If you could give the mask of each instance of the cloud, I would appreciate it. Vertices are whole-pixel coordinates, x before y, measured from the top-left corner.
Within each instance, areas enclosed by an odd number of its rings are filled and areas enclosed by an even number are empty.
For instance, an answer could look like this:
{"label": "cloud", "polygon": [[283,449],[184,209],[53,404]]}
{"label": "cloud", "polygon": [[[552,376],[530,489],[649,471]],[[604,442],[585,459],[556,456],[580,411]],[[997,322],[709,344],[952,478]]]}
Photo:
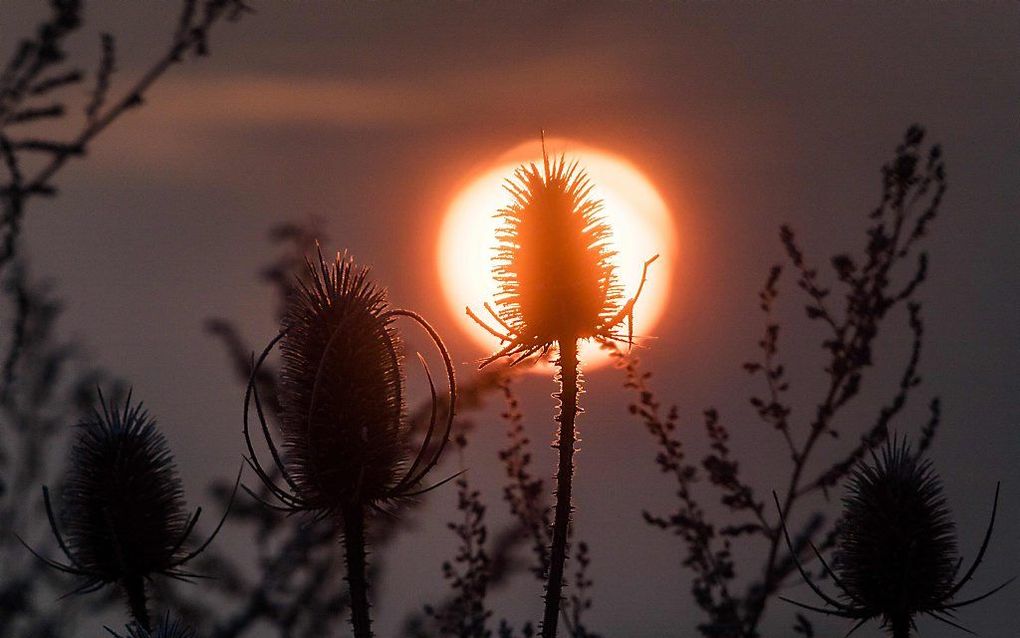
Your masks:
{"label": "cloud", "polygon": [[185,126],[252,126],[288,124],[310,124],[352,128],[428,125],[470,117],[507,115],[538,104],[558,104],[622,96],[634,88],[635,77],[620,60],[607,56],[599,60],[588,51],[530,60],[523,64],[465,71],[441,71],[416,76],[367,79],[294,76],[266,76],[170,78],[160,87],[160,95],[172,96],[160,109],[164,115]]}

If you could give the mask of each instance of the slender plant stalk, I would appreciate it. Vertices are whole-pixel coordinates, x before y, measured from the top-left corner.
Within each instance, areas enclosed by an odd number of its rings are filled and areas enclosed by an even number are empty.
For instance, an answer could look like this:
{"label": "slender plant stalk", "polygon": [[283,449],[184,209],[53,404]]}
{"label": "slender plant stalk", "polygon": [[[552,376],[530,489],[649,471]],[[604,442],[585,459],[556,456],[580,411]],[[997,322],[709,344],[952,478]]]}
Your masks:
{"label": "slender plant stalk", "polygon": [[560,355],[558,363],[561,387],[558,440],[556,446],[559,451],[559,462],[557,474],[556,505],[542,630],[542,638],[552,638],[556,636],[562,591],[564,564],[566,560],[568,532],[572,507],[571,499],[575,434],[575,420],[577,412],[578,380],[577,340],[572,337],[559,341]]}
{"label": "slender plant stalk", "polygon": [[892,634],[893,638],[909,638],[910,634],[910,621],[909,617],[904,616],[902,617],[894,618],[891,623]]}
{"label": "slender plant stalk", "polygon": [[347,568],[347,579],[350,591],[351,609],[351,622],[355,638],[368,638],[372,636],[368,596],[367,597],[368,584],[366,574],[366,555],[364,510],[359,504],[344,509],[343,516],[344,533],[343,538]]}
{"label": "slender plant stalk", "polygon": [[145,589],[144,579],[140,576],[129,576],[122,581],[122,585],[127,597],[130,614],[136,623],[148,632],[151,632],[151,624],[147,608],[147,599]]}

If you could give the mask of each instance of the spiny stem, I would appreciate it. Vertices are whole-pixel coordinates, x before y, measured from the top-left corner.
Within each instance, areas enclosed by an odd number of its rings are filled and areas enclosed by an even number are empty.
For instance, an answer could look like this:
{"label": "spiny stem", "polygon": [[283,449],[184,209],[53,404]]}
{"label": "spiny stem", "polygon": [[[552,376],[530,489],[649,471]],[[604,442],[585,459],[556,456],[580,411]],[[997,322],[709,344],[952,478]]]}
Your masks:
{"label": "spiny stem", "polygon": [[366,571],[365,523],[364,510],[360,505],[354,505],[343,509],[343,539],[347,569],[347,579],[350,589],[351,611],[351,622],[355,638],[372,638],[370,612],[370,607],[367,594],[368,587]]}
{"label": "spiny stem", "polygon": [[573,338],[559,340],[560,357],[558,362],[561,388],[558,439],[555,446],[559,451],[559,463],[557,473],[556,503],[548,579],[546,590],[544,616],[541,631],[542,638],[552,638],[556,636],[562,592],[564,564],[566,559],[568,531],[570,522],[573,464],[572,460],[575,440],[575,420],[577,412],[578,374],[577,341]]}
{"label": "spiny stem", "polygon": [[147,603],[144,580],[141,576],[129,576],[124,579],[121,584],[127,596],[130,615],[137,624],[147,632],[151,632],[151,625],[147,608]]}
{"label": "spiny stem", "polygon": [[891,624],[892,634],[893,638],[909,638],[910,632],[910,625],[911,625],[909,617],[905,616],[901,616],[892,619]]}

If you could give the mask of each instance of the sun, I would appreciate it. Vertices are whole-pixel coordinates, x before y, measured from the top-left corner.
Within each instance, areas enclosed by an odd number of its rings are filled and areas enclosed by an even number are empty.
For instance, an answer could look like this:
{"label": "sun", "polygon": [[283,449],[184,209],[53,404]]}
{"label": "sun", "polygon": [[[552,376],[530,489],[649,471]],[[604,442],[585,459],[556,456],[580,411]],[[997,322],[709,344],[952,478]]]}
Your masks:
{"label": "sun", "polygon": [[[635,166],[617,155],[569,140],[547,138],[546,145],[550,156],[566,153],[568,160],[576,159],[589,176],[594,186],[591,197],[603,200],[605,220],[612,229],[612,247],[619,280],[624,288],[624,299],[633,296],[640,282],[643,263],[653,255],[661,255],[651,268],[647,282],[635,310],[634,325],[639,344],[644,336],[651,335],[667,306],[676,250],[676,233],[669,209],[649,179]],[[495,159],[453,196],[441,227],[437,249],[437,263],[442,290],[450,311],[456,316],[461,327],[479,347],[478,358],[495,350],[499,342],[466,315],[465,306],[480,309],[484,301],[494,303],[498,287],[492,276],[492,260],[496,243],[496,230],[502,224],[495,214],[509,203],[509,196],[504,188],[505,181],[521,163],[542,163],[541,142],[534,141],[519,145]],[[579,353],[587,371],[608,363],[608,355],[600,350],[597,342],[582,342]],[[530,369],[552,373],[552,365],[538,365]]]}

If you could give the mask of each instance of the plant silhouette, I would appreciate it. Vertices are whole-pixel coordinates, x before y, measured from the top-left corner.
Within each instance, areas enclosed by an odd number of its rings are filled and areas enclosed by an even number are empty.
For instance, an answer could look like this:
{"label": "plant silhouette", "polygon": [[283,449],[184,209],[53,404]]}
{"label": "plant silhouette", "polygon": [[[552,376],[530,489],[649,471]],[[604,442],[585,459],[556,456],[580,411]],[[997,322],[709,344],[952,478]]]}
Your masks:
{"label": "plant silhouette", "polygon": [[201,507],[189,516],[184,510],[183,487],[166,441],[141,403],[132,405],[130,393],[121,410],[99,392],[99,407],[89,419],[79,424],[66,475],[59,519],[54,513],[48,487],[42,487],[46,512],[54,537],[69,563],[63,564],[43,557],[26,545],[39,559],[54,569],[79,577],[83,581],[72,593],[94,592],[108,585],[118,585],[127,601],[131,615],[142,630],[151,631],[145,583],[157,574],[186,581],[196,575],[182,569],[212,542],[224,524],[229,507],[208,539],[190,551],[185,548],[201,515]]}
{"label": "plant silhouette", "polygon": [[[169,17],[166,42],[150,61],[134,60],[120,37],[86,30],[85,2],[50,0],[36,8],[5,8],[0,21],[38,10],[44,18],[24,39],[3,38],[11,53],[0,77],[0,638],[63,638],[107,633],[118,638],[319,638],[337,633],[349,615],[357,637],[372,635],[371,599],[405,568],[387,559],[428,514],[426,477],[449,467],[447,441],[463,452],[462,470],[488,449],[473,438],[496,422],[507,430],[502,449],[479,467],[500,473],[502,504],[467,472],[452,477],[451,554],[433,572],[438,585],[404,607],[384,610],[405,617],[404,638],[526,638],[537,634],[590,638],[593,575],[617,583],[597,561],[604,546],[587,544],[572,524],[573,455],[582,376],[577,344],[591,338],[609,349],[633,395],[629,408],[656,447],[654,460],[675,500],[666,512],[644,512],[644,522],[678,539],[701,634],[711,638],[761,638],[765,627],[786,622],[797,636],[815,637],[814,612],[842,617],[852,632],[873,620],[895,638],[915,634],[914,620],[927,615],[964,630],[955,612],[1000,590],[965,594],[989,548],[998,509],[998,487],[984,539],[971,565],[963,565],[940,481],[925,456],[942,424],[942,402],[930,394],[915,451],[889,438],[921,394],[921,355],[928,350],[920,293],[928,280],[927,236],[940,216],[947,181],[941,148],[926,144],[924,129],[911,126],[882,170],[878,202],[868,211],[863,243],[816,266],[810,248],[789,225],[778,232],[785,260],[766,273],[759,299],[765,322],[755,358],[743,367],[761,387],[748,398],[761,427],[784,451],[777,485],[756,485],[732,441],[749,430],[730,427],[732,404],[704,410],[701,431],[683,426],[680,410],[658,400],[648,372],[630,352],[634,299],[624,300],[613,263],[613,239],[583,168],[561,156],[520,167],[507,182],[512,202],[503,212],[494,271],[501,293],[472,318],[501,342],[472,379],[453,379],[452,360],[435,331],[412,311],[392,310],[367,273],[346,259],[311,259],[321,228],[274,221],[271,238],[287,252],[264,272],[282,330],[261,357],[254,357],[241,331],[251,317],[207,322],[245,395],[245,429],[249,460],[260,478],[236,505],[234,476],[223,474],[206,486],[228,512],[208,540],[195,541],[199,512],[187,510],[179,467],[192,469],[182,454],[172,455],[158,427],[115,374],[98,367],[87,343],[66,337],[59,286],[37,277],[25,246],[35,205],[61,215],[87,215],[88,198],[63,200],[62,173],[93,156],[99,141],[117,122],[161,97],[155,89],[171,71],[208,54],[218,27],[252,11],[244,0],[181,0]],[[536,469],[512,366],[552,354],[559,372],[555,486]],[[427,401],[410,407],[398,319],[424,327],[442,355],[450,393],[438,392],[426,366]],[[541,617],[509,620],[493,602],[494,592],[519,578],[543,581],[546,596]],[[789,275],[808,329],[780,317]],[[820,370],[811,369],[795,342],[822,331]],[[771,603],[805,582],[821,602],[796,599],[807,611]],[[264,148],[275,154],[299,136],[283,127]],[[226,190],[236,187],[234,166],[205,174]],[[314,199],[288,185],[279,191],[295,209]],[[235,140],[239,119],[218,114],[201,125],[227,127]],[[499,417],[476,411],[497,393],[504,404]],[[226,527],[246,547],[209,542]],[[257,59],[273,61],[275,40],[257,43]],[[86,192],[105,182],[94,171],[82,175]],[[247,429],[252,412],[265,439],[264,447]],[[126,601],[128,624],[107,620]],[[846,494],[841,512],[826,503],[835,494]],[[173,170],[157,176],[187,190]],[[224,224],[233,242],[245,234]],[[231,423],[200,423],[217,432]],[[57,465],[67,443],[71,462]],[[708,451],[693,459],[702,438]],[[677,622],[675,635],[694,631]],[[603,610],[621,602],[605,596]],[[638,623],[622,634],[646,632]]]}
{"label": "plant silhouette", "polygon": [[[616,340],[631,341],[631,332],[620,334],[616,328],[633,317],[633,307],[644,285],[644,274],[636,296],[621,305],[622,291],[617,281],[610,246],[611,229],[601,217],[602,202],[591,197],[593,185],[576,161],[568,163],[565,156],[550,160],[545,150],[543,133],[543,164],[541,169],[534,164],[520,166],[505,184],[513,202],[499,213],[505,222],[496,235],[499,243],[492,273],[501,288],[494,310],[488,302],[483,306],[499,327],[494,329],[468,307],[467,315],[506,345],[482,362],[483,367],[502,357],[512,358],[512,366],[537,353],[544,355],[555,346],[558,351],[557,364],[560,388],[557,438],[553,445],[559,453],[555,496],[556,500],[541,633],[546,638],[555,637],[559,618],[572,505],[571,498],[578,393],[582,382],[577,349],[579,340],[592,339],[602,342]],[[645,263],[645,270],[654,261],[655,257]]]}
{"label": "plant silhouette", "polygon": [[[438,334],[420,315],[408,310],[388,308],[385,292],[369,282],[368,271],[339,253],[330,264],[319,253],[316,262],[306,261],[308,283],[299,280],[286,308],[280,334],[269,343],[253,366],[244,402],[244,433],[251,466],[278,504],[263,504],[289,512],[310,512],[320,518],[335,518],[342,527],[351,603],[351,622],[356,638],[371,637],[365,543],[365,510],[386,512],[386,508],[435,488],[421,486],[423,479],[440,459],[453,427],[457,390],[451,358]],[[409,430],[405,417],[404,379],[400,341],[392,323],[402,316],[422,326],[443,357],[449,388],[448,410],[438,446],[429,446],[437,432],[439,405],[436,389],[424,358],[420,358],[431,389],[432,407],[429,426],[413,460],[408,460]],[[275,446],[261,404],[257,380],[261,364],[279,341],[283,357],[279,388],[284,455]],[[286,485],[279,486],[257,457],[249,432],[249,408],[253,401],[273,465]],[[254,498],[262,500],[254,491],[244,488]]]}
{"label": "plant silhouette", "polygon": [[[999,488],[997,484],[992,512],[982,544],[971,566],[959,580],[955,580],[963,561],[958,559],[955,529],[945,502],[942,484],[929,462],[913,452],[906,443],[890,439],[879,455],[872,453],[872,463],[860,463],[849,478],[843,502],[843,515],[837,524],[834,569],[830,568],[815,545],[809,542],[811,549],[842,594],[843,602],[826,594],[800,564],[784,522],[783,530],[787,545],[803,579],[828,607],[822,608],[781,597],[785,601],[816,612],[857,620],[848,635],[877,617],[893,638],[908,638],[916,616],[928,615],[943,623],[968,631],[952,619],[956,610],[985,599],[1008,585],[1012,579],[977,597],[957,602],[955,597],[974,575],[989,545],[997,511]],[[781,511],[778,496],[773,493],[777,509]]]}
{"label": "plant silhouette", "polygon": [[[767,322],[758,343],[759,357],[744,364],[744,371],[761,380],[762,390],[748,398],[763,427],[781,437],[790,459],[789,480],[779,493],[782,516],[771,521],[761,495],[763,488],[745,480],[741,461],[732,450],[731,433],[716,407],[703,411],[703,425],[711,450],[700,459],[691,460],[686,441],[679,436],[681,417],[677,406],[665,407],[650,385],[650,373],[642,369],[639,360],[608,344],[612,356],[626,373],[625,386],[635,393],[629,411],[642,422],[660,450],[655,464],[675,482],[677,509],[666,514],[644,512],[646,523],[677,535],[687,548],[683,564],[695,573],[691,594],[708,618],[697,626],[709,638],[756,638],[769,603],[797,571],[793,555],[783,551],[780,520],[792,521],[791,513],[843,483],[858,464],[888,439],[890,429],[921,385],[920,368],[925,332],[919,293],[928,276],[928,257],[924,244],[940,212],[947,186],[945,161],[940,145],[926,145],[923,127],[909,126],[891,159],[882,166],[879,203],[867,213],[863,247],[832,255],[829,274],[814,266],[791,226],[781,226],[779,237],[788,263],[773,265],[759,294],[759,306]],[[823,387],[815,403],[796,407],[791,397],[791,374],[782,358],[780,335],[800,336],[801,331],[776,319],[782,273],[792,268],[806,319],[822,328]],[[881,361],[877,335],[893,331],[892,318],[900,316],[906,325],[907,354],[898,367],[890,396],[880,400],[862,431],[855,432],[838,419],[867,396],[865,381]],[[821,511],[814,510],[792,531],[793,547],[799,556],[814,541],[822,553],[834,548],[835,530]],[[922,453],[930,447],[941,425],[941,401],[933,396],[918,448]],[[737,544],[758,549],[764,558],[760,567],[736,565],[733,548]],[[731,515],[723,517],[711,512],[700,482],[715,490],[708,493]],[[797,614],[793,631],[808,636],[815,635],[807,618]],[[741,571],[761,574],[741,584]],[[793,417],[795,408],[807,416],[800,425]],[[830,458],[819,457],[829,448]],[[813,460],[824,463],[814,470]],[[825,283],[830,272],[834,283]]]}

